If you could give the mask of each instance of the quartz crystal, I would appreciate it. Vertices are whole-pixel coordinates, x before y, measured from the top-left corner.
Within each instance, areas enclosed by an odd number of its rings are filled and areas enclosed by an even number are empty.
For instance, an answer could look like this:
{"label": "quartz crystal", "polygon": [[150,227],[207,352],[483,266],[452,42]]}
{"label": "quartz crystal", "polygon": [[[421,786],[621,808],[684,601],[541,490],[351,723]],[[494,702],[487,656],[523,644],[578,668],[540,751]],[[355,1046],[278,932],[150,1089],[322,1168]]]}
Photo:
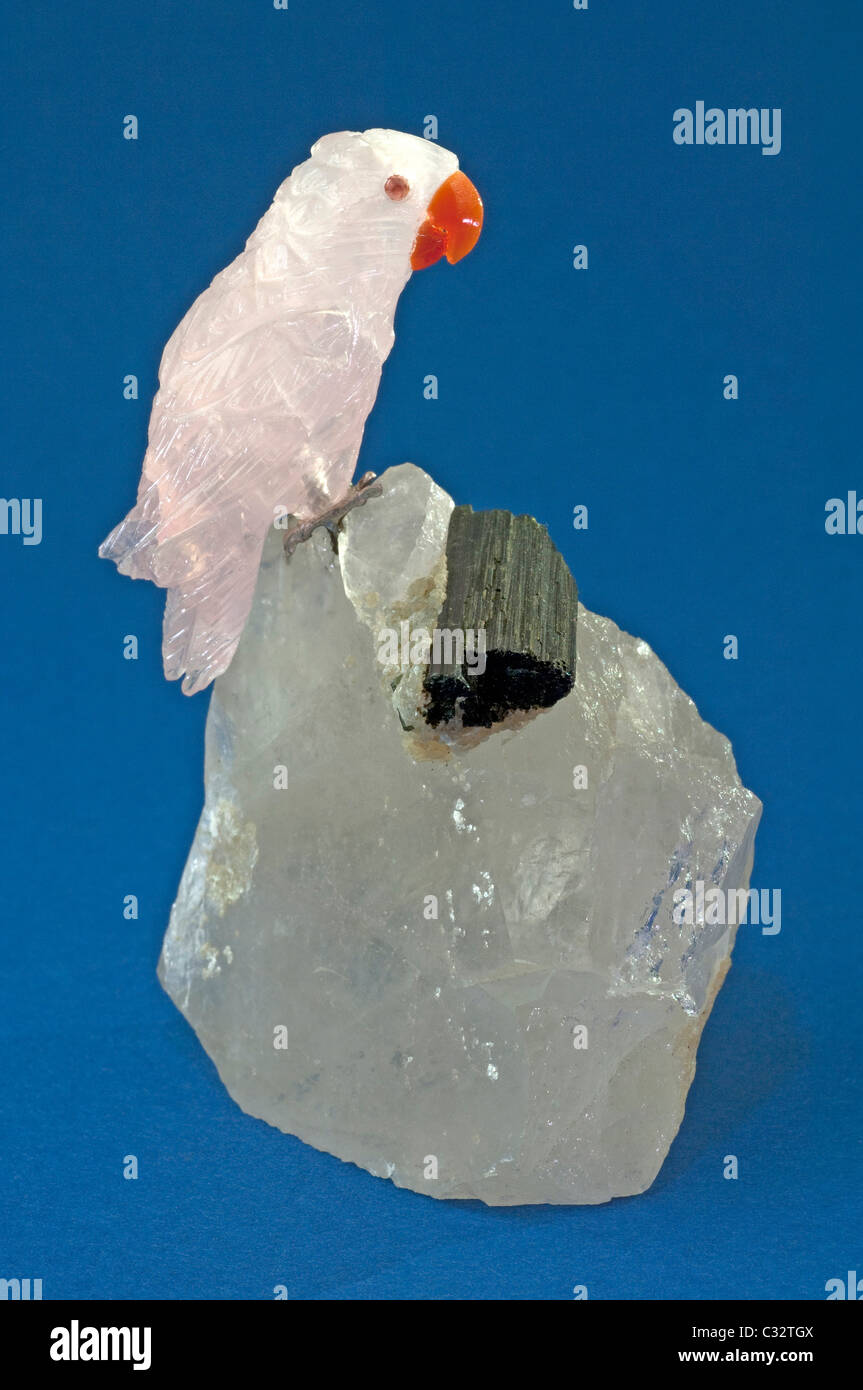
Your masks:
{"label": "quartz crystal", "polygon": [[433,624],[446,590],[445,546],[452,500],[422,471],[406,464],[382,475],[383,494],[349,515],[337,540],[320,528],[286,560],[280,531],[269,532],[251,615],[232,666],[214,687],[207,728],[205,805],[164,942],[161,981],[200,1038],[233,1098],[249,1113],[394,1183],[437,1198],[478,1198],[489,1204],[594,1203],[643,1191],[654,1180],[681,1121],[701,1031],[729,964],[735,927],[674,921],[674,892],[698,883],[732,890],[748,885],[760,802],[740,784],[728,739],[706,724],[648,645],[580,606],[575,688],[550,709],[514,716],[492,730],[434,730],[420,719],[423,669],[379,661],[381,629]]}

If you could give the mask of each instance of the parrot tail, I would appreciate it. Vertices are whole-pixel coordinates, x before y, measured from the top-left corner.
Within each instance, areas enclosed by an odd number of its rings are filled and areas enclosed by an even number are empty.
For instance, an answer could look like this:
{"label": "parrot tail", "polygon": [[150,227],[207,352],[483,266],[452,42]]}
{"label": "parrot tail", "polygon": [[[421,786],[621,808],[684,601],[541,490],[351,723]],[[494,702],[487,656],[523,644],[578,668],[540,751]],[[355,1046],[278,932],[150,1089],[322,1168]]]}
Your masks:
{"label": "parrot tail", "polygon": [[154,560],[159,546],[160,516],[158,486],[151,485],[140,492],[136,504],[123,520],[110,533],[99,548],[99,555],[114,562],[120,572],[134,578],[150,579],[157,583]]}
{"label": "parrot tail", "polygon": [[205,688],[229,667],[238,645],[252,605],[263,544],[263,537],[253,552],[247,547],[241,556],[233,553],[198,577],[168,589],[164,618],[162,651],[166,679],[182,679],[183,694],[191,695]]}

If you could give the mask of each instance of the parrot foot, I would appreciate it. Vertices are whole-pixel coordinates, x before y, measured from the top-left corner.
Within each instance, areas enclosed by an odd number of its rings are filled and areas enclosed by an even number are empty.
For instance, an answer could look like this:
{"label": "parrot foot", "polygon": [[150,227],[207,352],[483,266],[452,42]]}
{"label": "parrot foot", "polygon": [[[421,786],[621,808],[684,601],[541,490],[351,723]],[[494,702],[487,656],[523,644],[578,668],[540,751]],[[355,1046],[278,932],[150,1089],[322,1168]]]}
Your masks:
{"label": "parrot foot", "polygon": [[307,540],[318,527],[325,526],[330,533],[334,550],[337,549],[337,536],[340,525],[346,515],[356,507],[361,506],[371,497],[382,495],[382,485],[375,482],[376,475],[372,472],[366,472],[357,483],[351,485],[344,497],[318,516],[306,521],[299,521],[288,530],[284,539],[285,556],[290,557],[299,544]]}

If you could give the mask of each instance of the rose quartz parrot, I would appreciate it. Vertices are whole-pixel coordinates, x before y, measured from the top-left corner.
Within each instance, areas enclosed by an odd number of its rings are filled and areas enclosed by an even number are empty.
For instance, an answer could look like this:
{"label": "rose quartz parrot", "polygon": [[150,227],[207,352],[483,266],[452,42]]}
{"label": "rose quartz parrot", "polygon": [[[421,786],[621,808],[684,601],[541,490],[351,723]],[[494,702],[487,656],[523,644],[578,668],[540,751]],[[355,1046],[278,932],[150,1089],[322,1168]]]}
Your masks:
{"label": "rose quartz parrot", "polygon": [[312,522],[349,496],[365,423],[377,393],[382,366],[394,342],[393,322],[397,301],[410,273],[445,256],[453,264],[474,247],[482,222],[482,202],[452,153],[427,140],[386,129],[325,135],[286,180],[240,254],[200,295],[174,332],[163,353],[136,505],[99,548],[125,575],[149,579],[168,590],[163,629],[163,665],[168,679],[182,678],[186,695],[202,689],[229,666],[250,610],[266,532],[280,514]]}

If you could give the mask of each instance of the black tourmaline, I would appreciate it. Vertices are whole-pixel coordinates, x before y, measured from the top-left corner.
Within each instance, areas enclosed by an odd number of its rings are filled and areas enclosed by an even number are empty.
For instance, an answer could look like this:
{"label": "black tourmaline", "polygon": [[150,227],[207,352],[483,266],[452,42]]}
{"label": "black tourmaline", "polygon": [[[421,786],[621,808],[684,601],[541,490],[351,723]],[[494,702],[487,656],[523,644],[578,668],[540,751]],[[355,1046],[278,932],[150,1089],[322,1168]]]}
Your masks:
{"label": "black tourmaline", "polygon": [[465,661],[447,660],[446,648],[441,663],[429,665],[424,684],[428,697],[425,719],[432,727],[451,720],[458,710],[464,725],[490,727],[512,711],[547,708],[570,692],[574,683],[576,660],[577,587],[571,573],[544,526],[528,515],[517,516],[502,510],[475,512],[468,506],[457,506],[452,513],[447,538],[447,592],[438,621],[440,632],[485,632],[486,653],[485,668],[481,674],[468,646]]}

